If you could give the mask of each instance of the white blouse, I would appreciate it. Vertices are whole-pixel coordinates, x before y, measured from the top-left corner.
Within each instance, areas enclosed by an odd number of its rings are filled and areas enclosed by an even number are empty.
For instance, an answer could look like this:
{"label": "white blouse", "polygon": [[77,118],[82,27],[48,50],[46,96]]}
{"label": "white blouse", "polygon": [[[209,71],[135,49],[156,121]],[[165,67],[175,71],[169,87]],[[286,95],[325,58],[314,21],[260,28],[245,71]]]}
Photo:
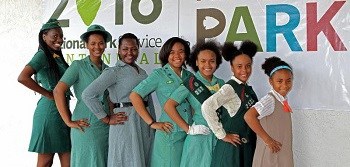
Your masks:
{"label": "white blouse", "polygon": [[268,94],[263,97],[256,103],[251,107],[253,107],[257,110],[258,114],[259,114],[258,119],[262,119],[262,118],[272,114],[274,112],[275,102],[274,97],[280,102],[281,102],[283,106],[283,101],[287,99],[281,95],[273,89]]}
{"label": "white blouse", "polygon": [[[227,84],[224,84],[217,92],[204,101],[201,107],[202,113],[204,118],[207,122],[209,127],[213,132],[218,139],[223,139],[226,135],[226,133],[221,122],[219,122],[219,118],[216,112],[216,110],[222,106],[226,108],[230,116],[231,117],[232,117],[236,114],[240,107],[241,103],[241,101],[237,94],[231,85]],[[243,83],[233,76],[231,79],[234,79],[237,83]]]}

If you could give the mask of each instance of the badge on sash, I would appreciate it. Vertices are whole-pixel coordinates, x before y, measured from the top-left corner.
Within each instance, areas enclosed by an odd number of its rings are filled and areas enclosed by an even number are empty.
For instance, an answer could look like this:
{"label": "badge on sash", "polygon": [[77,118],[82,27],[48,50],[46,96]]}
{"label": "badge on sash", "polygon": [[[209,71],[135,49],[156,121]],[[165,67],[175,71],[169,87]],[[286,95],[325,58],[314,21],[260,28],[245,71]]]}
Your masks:
{"label": "badge on sash", "polygon": [[[197,100],[198,100],[202,105],[204,101],[212,95],[212,94],[208,88],[199,80],[192,74],[183,81],[184,85]],[[220,123],[221,122],[221,118],[222,112],[221,106],[216,112],[219,118]]]}

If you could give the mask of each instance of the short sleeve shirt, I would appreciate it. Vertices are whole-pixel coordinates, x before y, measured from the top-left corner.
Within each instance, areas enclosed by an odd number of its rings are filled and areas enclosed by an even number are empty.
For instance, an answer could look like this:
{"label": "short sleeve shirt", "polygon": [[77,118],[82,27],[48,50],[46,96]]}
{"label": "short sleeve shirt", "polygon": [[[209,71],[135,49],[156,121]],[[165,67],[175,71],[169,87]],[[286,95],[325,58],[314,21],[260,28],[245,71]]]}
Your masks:
{"label": "short sleeve shirt", "polygon": [[[36,72],[36,79],[41,85],[41,86],[47,90],[52,91],[55,87],[56,86],[58,81],[56,80],[54,75],[50,72],[49,64],[46,56],[43,50],[39,49],[38,51],[27,65],[33,68]],[[59,71],[60,75],[64,75],[63,74],[67,68],[67,67],[64,62],[63,58],[55,54],[54,53],[54,58],[59,68]]]}

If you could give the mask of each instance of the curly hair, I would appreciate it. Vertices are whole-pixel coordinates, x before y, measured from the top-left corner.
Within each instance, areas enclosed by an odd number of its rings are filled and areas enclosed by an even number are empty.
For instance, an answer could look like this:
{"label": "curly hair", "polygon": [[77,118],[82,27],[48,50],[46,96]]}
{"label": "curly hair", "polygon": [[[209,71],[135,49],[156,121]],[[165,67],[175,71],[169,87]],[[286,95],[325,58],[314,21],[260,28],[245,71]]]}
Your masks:
{"label": "curly hair", "polygon": [[[289,67],[290,70],[292,70],[292,68],[289,64],[282,60],[278,57],[273,56],[273,57],[266,58],[264,63],[261,65],[263,66],[261,66],[264,71],[264,72],[267,76],[271,77],[271,73],[276,67],[280,67],[285,66]],[[287,68],[282,68],[285,69],[289,69]]]}
{"label": "curly hair", "polygon": [[257,46],[256,44],[251,41],[247,40],[245,41],[243,41],[239,49],[233,42],[225,42],[223,47],[222,50],[222,55],[226,61],[230,61],[231,66],[232,64],[232,62],[236,56],[238,56],[242,54],[244,54],[248,55],[252,60],[253,58],[257,52],[258,47]]}
{"label": "curly hair", "polygon": [[192,51],[189,57],[189,61],[187,63],[196,73],[199,69],[198,70],[198,66],[196,66],[196,62],[198,58],[199,53],[204,50],[209,50],[215,53],[216,59],[216,63],[217,67],[216,68],[218,69],[220,64],[222,63],[222,58],[220,50],[220,46],[215,40],[211,40],[211,41],[204,42],[204,41],[198,43],[192,47]]}

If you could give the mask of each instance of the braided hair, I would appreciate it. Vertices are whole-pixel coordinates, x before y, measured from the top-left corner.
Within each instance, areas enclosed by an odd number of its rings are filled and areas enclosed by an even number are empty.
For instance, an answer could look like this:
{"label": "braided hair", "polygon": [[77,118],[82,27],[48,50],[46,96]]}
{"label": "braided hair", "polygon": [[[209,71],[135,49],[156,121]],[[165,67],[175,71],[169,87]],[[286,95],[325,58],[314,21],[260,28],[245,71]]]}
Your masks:
{"label": "braided hair", "polygon": [[64,64],[67,68],[69,66],[63,57],[62,51],[61,50],[57,51],[54,50],[49,47],[45,42],[43,38],[43,35],[49,33],[47,32],[51,29],[47,29],[45,30],[41,30],[39,33],[38,39],[39,39],[39,49],[43,50],[46,56],[49,66],[50,73],[54,76],[56,82],[58,82],[60,78],[61,78],[63,74],[60,74],[58,65],[57,64],[53,56],[55,54],[59,55],[61,57]]}

